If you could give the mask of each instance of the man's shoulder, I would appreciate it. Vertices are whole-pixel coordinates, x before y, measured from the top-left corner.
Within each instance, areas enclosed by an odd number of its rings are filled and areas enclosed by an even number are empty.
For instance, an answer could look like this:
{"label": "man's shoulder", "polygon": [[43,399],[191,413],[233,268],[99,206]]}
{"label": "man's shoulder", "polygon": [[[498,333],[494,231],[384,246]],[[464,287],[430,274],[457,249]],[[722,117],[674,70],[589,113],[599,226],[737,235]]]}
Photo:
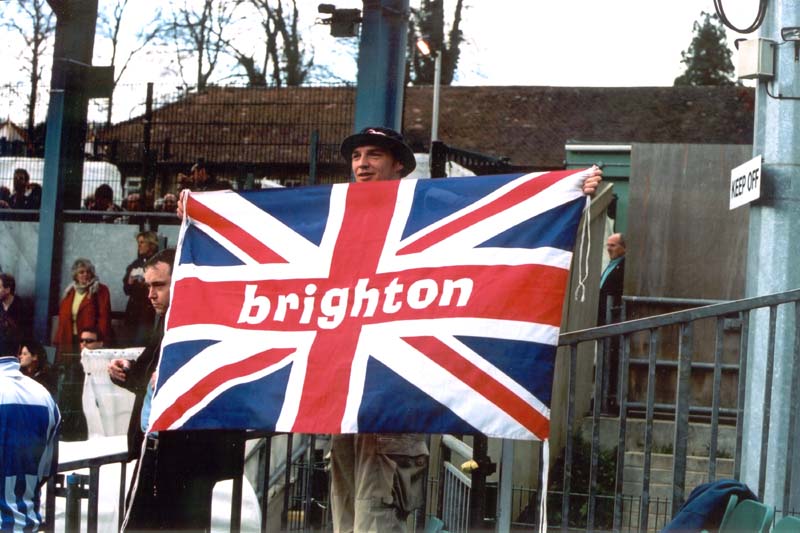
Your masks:
{"label": "man's shoulder", "polygon": [[35,406],[47,407],[49,410],[57,411],[57,407],[51,395],[44,386],[28,376],[22,375],[15,377],[0,376],[0,405]]}

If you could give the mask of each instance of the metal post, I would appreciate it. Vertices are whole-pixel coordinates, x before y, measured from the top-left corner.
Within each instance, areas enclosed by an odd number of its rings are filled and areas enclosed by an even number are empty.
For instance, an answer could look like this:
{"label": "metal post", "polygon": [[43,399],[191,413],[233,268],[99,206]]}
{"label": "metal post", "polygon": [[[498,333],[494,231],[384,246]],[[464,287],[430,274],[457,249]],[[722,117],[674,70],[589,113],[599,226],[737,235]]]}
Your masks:
{"label": "metal post", "polygon": [[441,72],[442,52],[437,50],[435,58],[435,66],[433,92],[433,105],[432,114],[431,137],[432,142],[439,140],[438,133],[440,102]]}
{"label": "metal post", "polygon": [[[756,96],[753,155],[763,155],[761,199],[750,207],[746,291],[747,297],[779,292],[800,287],[800,264],[794,260],[797,234],[800,230],[800,131],[797,127],[800,91],[800,64],[795,61],[793,45],[779,45],[774,47],[775,77],[771,80],[759,80]],[[767,312],[761,311],[752,314],[750,326],[743,439],[743,450],[760,450],[762,441],[767,443],[766,458],[762,471],[760,453],[743,453],[742,458],[742,480],[752,488],[764,484],[763,501],[769,505],[782,506],[786,471],[786,449],[796,443],[799,435],[789,433],[791,378],[793,373],[794,313],[788,308],[779,310],[774,353],[774,378],[769,391],[765,390],[768,380],[767,374],[769,317]],[[760,29],[760,37],[782,44],[781,28],[800,25],[800,0],[769,0],[763,24]],[[763,435],[765,414],[762,410],[766,397],[771,395],[771,423],[766,429],[768,433],[766,442]],[[800,505],[800,490],[791,495],[791,508]],[[795,454],[792,461],[800,462],[800,454]],[[766,479],[759,479],[760,470]]]}
{"label": "metal post", "polygon": [[66,477],[66,495],[65,524],[64,529],[66,533],[76,533],[80,531],[81,505],[81,476],[77,474],[71,474]]}
{"label": "metal post", "polygon": [[483,526],[483,522],[485,517],[486,487],[487,468],[489,463],[488,453],[488,438],[480,434],[473,437],[473,458],[480,466],[471,472],[471,492],[469,525],[471,529],[480,530]]}
{"label": "metal post", "polygon": [[154,86],[153,82],[147,82],[145,109],[143,128],[143,152],[142,157],[144,184],[141,192],[143,200],[146,191],[151,190],[155,196],[154,155],[151,144],[152,136],[153,106],[153,90]]}
{"label": "metal post", "polygon": [[497,496],[497,508],[496,533],[510,532],[512,511],[513,475],[514,441],[510,439],[503,439],[501,446],[501,459],[499,475],[499,488]]}
{"label": "metal post", "polygon": [[49,339],[49,320],[58,298],[63,235],[62,209],[80,209],[83,156],[88,101],[81,83],[81,68],[91,63],[97,14],[97,0],[67,3],[50,0],[51,6],[57,16],[50,99],[48,108],[42,198],[40,210],[39,235],[36,266],[34,325],[34,336],[40,339]]}
{"label": "metal post", "polygon": [[403,92],[404,88],[406,45],[409,10],[409,0],[364,0],[361,36],[359,47],[355,123],[355,131],[371,126],[387,126],[399,131],[402,126]]}
{"label": "metal post", "polygon": [[317,185],[317,172],[319,148],[319,141],[320,139],[319,130],[316,129],[311,132],[309,147],[309,172],[308,185]]}

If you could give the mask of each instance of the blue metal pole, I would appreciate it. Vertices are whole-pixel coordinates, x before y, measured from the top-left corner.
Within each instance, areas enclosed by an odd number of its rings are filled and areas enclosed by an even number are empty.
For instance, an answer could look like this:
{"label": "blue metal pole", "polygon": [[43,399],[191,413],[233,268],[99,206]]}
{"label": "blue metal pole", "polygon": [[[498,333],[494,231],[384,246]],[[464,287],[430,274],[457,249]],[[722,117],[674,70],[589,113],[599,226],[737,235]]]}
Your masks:
{"label": "blue metal pole", "polygon": [[409,7],[409,0],[364,0],[363,17],[359,50],[355,121],[355,132],[369,126],[384,126],[400,131],[402,126],[403,94],[405,82],[405,64]]}
{"label": "blue metal pole", "polygon": [[97,14],[97,0],[84,0],[70,3],[50,1],[57,18],[50,100],[48,110],[42,197],[41,201],[35,283],[34,334],[39,340],[48,341],[50,313],[55,309],[59,292],[60,267],[62,254],[63,229],[62,210],[66,208],[80,208],[83,157],[88,99],[85,93],[88,84],[85,77],[86,69],[91,63]]}

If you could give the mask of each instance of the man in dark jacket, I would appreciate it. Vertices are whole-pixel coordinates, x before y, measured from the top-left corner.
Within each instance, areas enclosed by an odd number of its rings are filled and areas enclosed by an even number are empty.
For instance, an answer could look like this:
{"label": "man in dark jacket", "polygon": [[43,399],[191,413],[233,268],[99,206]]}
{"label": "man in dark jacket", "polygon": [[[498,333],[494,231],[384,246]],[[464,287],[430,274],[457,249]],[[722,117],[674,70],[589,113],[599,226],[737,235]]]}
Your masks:
{"label": "man in dark jacket", "polygon": [[123,345],[142,346],[146,343],[149,333],[153,328],[155,317],[155,311],[148,298],[148,289],[144,280],[144,265],[158,250],[158,239],[156,233],[151,231],[139,232],[136,237],[137,247],[137,258],[127,266],[123,279],[123,290],[128,297],[125,312],[126,337],[123,341]]}
{"label": "man in dark jacket", "polygon": [[[614,233],[607,238],[606,249],[610,259],[609,263],[601,275],[599,301],[598,324],[614,323],[618,321],[619,313],[616,308],[621,304],[621,298],[623,294],[626,246],[623,233]],[[607,321],[608,303],[609,295],[611,299],[611,319]]]}
{"label": "man in dark jacket", "polygon": [[145,434],[148,424],[150,404],[154,391],[164,329],[164,317],[170,304],[170,283],[175,250],[167,249],[156,254],[145,263],[144,276],[150,301],[159,318],[150,343],[136,361],[116,359],[109,363],[108,371],[114,383],[131,391],[136,395],[128,432],[129,452],[130,458],[139,457],[128,498],[123,530],[136,531],[159,530],[206,531],[210,529],[212,491],[217,481],[243,475],[243,432],[207,431],[171,431]]}

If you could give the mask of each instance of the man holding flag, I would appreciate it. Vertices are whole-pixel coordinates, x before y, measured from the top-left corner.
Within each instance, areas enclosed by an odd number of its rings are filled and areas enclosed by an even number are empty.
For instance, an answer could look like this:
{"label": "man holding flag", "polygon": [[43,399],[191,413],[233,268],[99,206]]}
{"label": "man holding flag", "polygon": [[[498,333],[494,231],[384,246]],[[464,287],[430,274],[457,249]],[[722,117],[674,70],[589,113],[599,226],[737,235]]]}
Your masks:
{"label": "man holding flag", "polygon": [[[363,532],[402,532],[409,513],[423,506],[423,484],[428,452],[423,436],[419,434],[341,434],[332,436],[331,463],[333,525],[336,533]],[[345,139],[341,146],[341,155],[351,163],[352,173],[357,183],[399,179],[414,171],[416,164],[413,152],[400,134],[388,128],[370,127]],[[601,172],[597,168],[583,183],[583,192],[588,195],[594,193],[601,179]]]}
{"label": "man holding flag", "polygon": [[[220,303],[213,314],[187,300],[172,306],[168,327],[175,330],[165,348],[175,354],[170,375],[160,376],[151,423],[154,429],[231,427],[236,416],[245,424],[278,431],[332,433],[332,507],[335,532],[401,532],[408,514],[422,505],[424,474],[428,451],[422,436],[400,431],[457,432],[457,428],[511,438],[548,438],[552,364],[571,253],[585,194],[593,194],[602,178],[599,169],[457,180],[398,182],[415,168],[414,154],[399,132],[373,126],[343,140],[340,154],[350,162],[355,184],[265,193],[214,193],[180,198],[179,217],[187,206],[191,227],[185,230],[176,289],[200,302],[220,294]],[[532,383],[528,363],[543,360],[542,378]],[[413,394],[434,406],[431,411],[418,411],[406,395]],[[568,222],[540,236],[566,213]],[[481,360],[477,349],[494,351]],[[205,376],[196,384],[182,377]],[[430,211],[440,204],[446,204],[444,212]],[[240,347],[233,354],[226,343]]]}

